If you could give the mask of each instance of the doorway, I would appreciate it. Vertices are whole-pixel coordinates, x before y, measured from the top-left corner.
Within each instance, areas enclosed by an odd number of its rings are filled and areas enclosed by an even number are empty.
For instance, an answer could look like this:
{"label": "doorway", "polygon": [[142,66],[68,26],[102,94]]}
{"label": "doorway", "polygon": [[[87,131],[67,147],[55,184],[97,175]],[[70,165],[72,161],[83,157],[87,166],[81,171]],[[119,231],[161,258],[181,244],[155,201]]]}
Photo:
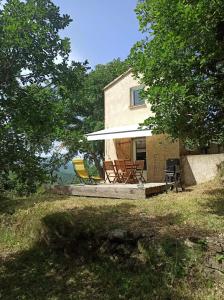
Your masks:
{"label": "doorway", "polygon": [[137,138],[133,139],[133,160],[144,160],[144,169],[143,174],[145,179],[147,180],[147,160],[146,143],[146,137],[140,137],[142,138]]}

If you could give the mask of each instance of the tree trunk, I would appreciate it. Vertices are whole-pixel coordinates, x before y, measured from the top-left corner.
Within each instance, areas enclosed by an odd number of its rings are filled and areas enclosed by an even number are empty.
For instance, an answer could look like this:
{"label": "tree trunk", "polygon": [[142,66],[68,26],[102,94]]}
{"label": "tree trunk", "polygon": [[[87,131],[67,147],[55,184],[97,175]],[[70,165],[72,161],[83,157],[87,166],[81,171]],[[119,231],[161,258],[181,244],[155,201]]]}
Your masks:
{"label": "tree trunk", "polygon": [[105,158],[100,155],[97,156],[96,154],[91,152],[90,154],[89,152],[86,156],[86,158],[87,158],[93,161],[95,165],[95,167],[97,168],[100,178],[101,176],[104,180],[105,176],[104,171],[102,166],[101,163],[104,159]]}
{"label": "tree trunk", "polygon": [[103,168],[100,163],[100,161],[95,155],[94,158],[93,157],[95,165],[99,173],[99,176],[103,178],[104,178],[104,172]]}

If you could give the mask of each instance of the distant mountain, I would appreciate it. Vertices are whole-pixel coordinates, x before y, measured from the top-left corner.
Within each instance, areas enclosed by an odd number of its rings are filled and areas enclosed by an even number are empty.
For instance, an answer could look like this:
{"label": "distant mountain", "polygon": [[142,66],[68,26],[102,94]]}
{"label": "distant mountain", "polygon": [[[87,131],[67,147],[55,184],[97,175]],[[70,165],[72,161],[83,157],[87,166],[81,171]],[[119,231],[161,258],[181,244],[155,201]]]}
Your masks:
{"label": "distant mountain", "polygon": [[[57,176],[57,183],[60,184],[75,184],[80,183],[80,181],[76,175],[74,171],[74,168],[71,160],[65,166],[61,166],[57,172],[55,172]],[[85,164],[87,170],[89,174],[93,176],[98,175],[97,169],[96,168],[94,164],[89,165],[86,161]]]}
{"label": "distant mountain", "polygon": [[57,172],[56,171],[57,179],[57,183],[60,184],[72,184],[80,182],[75,174],[72,162],[70,160],[65,166],[61,166]]}

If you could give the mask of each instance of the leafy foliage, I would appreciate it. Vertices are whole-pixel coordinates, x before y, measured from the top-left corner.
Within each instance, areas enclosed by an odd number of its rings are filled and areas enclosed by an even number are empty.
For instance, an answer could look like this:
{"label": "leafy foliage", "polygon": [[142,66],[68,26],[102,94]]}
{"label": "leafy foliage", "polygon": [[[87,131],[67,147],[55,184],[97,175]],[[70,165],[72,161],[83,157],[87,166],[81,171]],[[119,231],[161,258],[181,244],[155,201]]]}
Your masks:
{"label": "leafy foliage", "polygon": [[85,64],[75,63],[68,67],[68,57],[70,50],[70,44],[67,38],[61,39],[58,32],[68,26],[71,20],[68,15],[60,15],[58,7],[49,0],[8,0],[0,12],[0,139],[0,175],[5,178],[3,188],[8,188],[10,173],[20,186],[24,186],[24,191],[30,192],[35,190],[37,183],[46,180],[46,171],[53,166],[52,161],[47,161],[42,157],[42,153],[47,153],[61,134],[66,123],[66,112],[69,108],[67,99],[63,93],[63,85],[70,73],[76,74],[73,84],[73,89],[79,89],[80,73],[82,78],[86,71]]}
{"label": "leafy foliage", "polygon": [[104,128],[104,93],[103,88],[109,83],[128,69],[128,65],[127,61],[121,61],[120,59],[116,59],[104,65],[97,65],[94,70],[91,70],[86,76],[82,86],[81,93],[77,96],[80,98],[75,101],[73,100],[77,98],[76,90],[70,89],[74,86],[70,85],[67,90],[70,97],[72,106],[70,108],[70,112],[78,111],[79,112],[78,116],[73,114],[70,119],[72,126],[69,126],[62,138],[64,145],[69,149],[68,157],[72,157],[76,153],[80,152],[85,154],[85,157],[94,162],[102,176],[101,162],[104,157],[104,145],[103,141],[87,142],[85,135],[86,133],[100,130]]}
{"label": "leafy foliage", "polygon": [[175,139],[180,138],[192,148],[205,147],[212,142],[223,145],[224,139],[224,41],[224,2],[220,0],[199,0],[195,1],[181,0],[176,1],[162,0],[139,1],[136,11],[140,25],[140,30],[145,33],[145,38],[134,45],[130,56],[135,74],[142,74],[141,81],[150,88],[145,91],[145,96],[152,106],[155,116],[148,119],[144,122],[153,128],[156,133],[167,133]]}

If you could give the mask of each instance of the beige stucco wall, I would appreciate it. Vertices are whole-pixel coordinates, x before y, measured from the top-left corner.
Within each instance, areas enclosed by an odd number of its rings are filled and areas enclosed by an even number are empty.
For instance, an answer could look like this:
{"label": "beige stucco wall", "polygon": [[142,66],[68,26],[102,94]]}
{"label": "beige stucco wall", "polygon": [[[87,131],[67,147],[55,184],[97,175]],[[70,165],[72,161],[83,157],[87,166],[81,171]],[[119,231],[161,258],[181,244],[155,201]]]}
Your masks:
{"label": "beige stucco wall", "polygon": [[[189,155],[179,141],[173,143],[166,135],[156,135],[146,138],[147,164],[147,173],[148,181],[153,182],[164,182],[164,172],[166,160],[170,158],[178,158],[182,157],[181,161],[184,180],[186,185],[191,185],[207,181],[213,179],[217,172],[217,165],[222,161],[224,161],[224,154],[194,155]],[[129,71],[113,82],[104,90],[105,98],[105,128],[111,128],[142,123],[148,117],[153,115],[148,103],[142,106],[135,107],[131,107],[131,88],[139,86],[140,84],[132,75]],[[115,140],[105,140],[105,160],[114,160],[118,158]]]}
{"label": "beige stucco wall", "polygon": [[146,105],[137,107],[131,108],[131,94],[130,89],[136,86],[139,86],[140,84],[137,80],[133,78],[131,71],[124,77],[113,85],[108,88],[104,91],[105,97],[105,128],[118,127],[128,125],[138,124],[142,122],[152,114],[150,109],[150,105],[147,103]]}
{"label": "beige stucco wall", "polygon": [[[166,159],[179,158],[180,156],[180,148],[179,141],[173,142],[165,135],[155,135],[146,138],[146,144],[147,166],[147,180],[150,182],[164,182],[164,172],[166,164]],[[108,140],[105,145],[105,160],[113,160],[118,159],[116,147],[116,140]],[[127,158],[123,152],[124,157],[122,158]]]}
{"label": "beige stucco wall", "polygon": [[105,140],[105,160],[111,160],[113,161],[117,159],[116,148],[115,144],[115,140]]}
{"label": "beige stucco wall", "polygon": [[217,174],[217,167],[223,160],[224,162],[224,153],[220,153],[222,154],[218,154],[196,155],[191,155],[182,157],[182,166],[184,178],[184,181],[186,185],[192,185],[205,182],[214,179],[214,178]]}
{"label": "beige stucco wall", "polygon": [[[125,76],[110,86],[104,91],[105,106],[105,128],[119,127],[129,125],[138,124],[142,122],[151,115],[152,115],[150,107],[148,103],[142,106],[136,107],[131,107],[131,88],[135,87],[141,84],[133,77],[131,72],[128,72]],[[105,159],[113,160],[117,159],[115,140],[105,140]]]}
{"label": "beige stucco wall", "polygon": [[147,137],[146,141],[147,161],[147,167],[148,173],[147,177],[150,182],[164,182],[165,174],[166,160],[169,159],[175,159],[180,157],[180,145],[179,141],[177,141],[173,142],[167,135],[161,134],[159,135],[154,135],[150,137]]}
{"label": "beige stucco wall", "polygon": [[[147,102],[144,106],[134,107],[136,108],[131,107],[131,93],[130,89],[141,84],[133,77],[131,71],[129,73],[104,90],[105,96],[105,128],[117,127],[142,123],[148,117],[153,115],[150,108],[150,106]],[[164,182],[164,172],[166,160],[169,158],[179,158],[179,142],[174,143],[164,135],[156,135],[151,137],[147,137],[146,143],[147,159],[147,170],[148,168],[147,176],[149,181],[154,182]],[[113,160],[117,159],[116,142],[115,140],[105,140],[105,160]]]}

